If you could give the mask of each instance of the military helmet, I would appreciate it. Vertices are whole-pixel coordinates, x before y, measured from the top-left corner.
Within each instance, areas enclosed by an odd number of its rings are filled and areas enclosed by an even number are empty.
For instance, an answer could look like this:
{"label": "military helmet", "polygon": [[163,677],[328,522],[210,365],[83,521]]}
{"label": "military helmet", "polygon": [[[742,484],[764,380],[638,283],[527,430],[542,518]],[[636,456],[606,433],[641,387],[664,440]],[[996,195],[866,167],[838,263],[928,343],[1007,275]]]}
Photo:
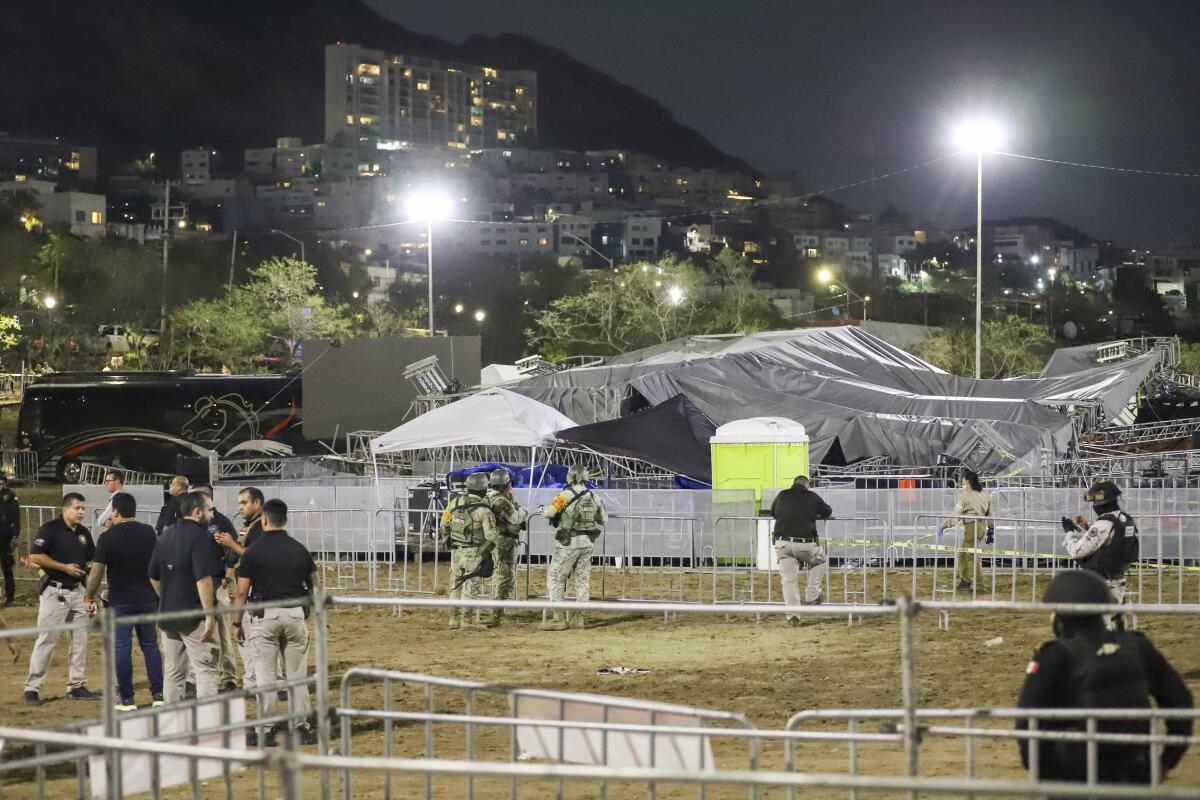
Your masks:
{"label": "military helmet", "polygon": [[1121,495],[1121,491],[1117,485],[1110,480],[1106,479],[1098,479],[1084,494],[1084,500],[1092,504],[1101,505],[1113,502]]}
{"label": "military helmet", "polygon": [[583,467],[575,465],[569,468],[567,475],[567,484],[585,483],[588,477],[587,471]]}
{"label": "military helmet", "polygon": [[488,485],[492,488],[501,490],[511,486],[512,480],[510,473],[507,469],[500,468],[492,471],[489,476]]}
{"label": "military helmet", "polygon": [[[1111,604],[1114,599],[1106,583],[1095,573],[1085,570],[1074,569],[1058,572],[1050,582],[1043,596],[1043,603],[1066,603]],[[1093,616],[1085,613],[1062,612],[1061,616]]]}
{"label": "military helmet", "polygon": [[471,473],[466,479],[465,486],[466,491],[470,493],[481,495],[486,493],[488,486],[488,477],[486,473],[482,472]]}

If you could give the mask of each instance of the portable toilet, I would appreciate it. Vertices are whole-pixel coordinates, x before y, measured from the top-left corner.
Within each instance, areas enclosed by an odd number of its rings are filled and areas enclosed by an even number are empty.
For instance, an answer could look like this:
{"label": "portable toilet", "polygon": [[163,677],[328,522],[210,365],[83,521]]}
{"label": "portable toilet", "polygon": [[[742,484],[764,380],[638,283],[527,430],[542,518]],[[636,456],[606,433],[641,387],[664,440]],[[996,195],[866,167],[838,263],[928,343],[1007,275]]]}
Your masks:
{"label": "portable toilet", "polygon": [[720,426],[710,438],[713,489],[754,489],[756,505],[761,509],[762,489],[790,489],[795,475],[809,475],[809,439],[802,424],[789,419],[778,417],[755,417],[732,421]]}

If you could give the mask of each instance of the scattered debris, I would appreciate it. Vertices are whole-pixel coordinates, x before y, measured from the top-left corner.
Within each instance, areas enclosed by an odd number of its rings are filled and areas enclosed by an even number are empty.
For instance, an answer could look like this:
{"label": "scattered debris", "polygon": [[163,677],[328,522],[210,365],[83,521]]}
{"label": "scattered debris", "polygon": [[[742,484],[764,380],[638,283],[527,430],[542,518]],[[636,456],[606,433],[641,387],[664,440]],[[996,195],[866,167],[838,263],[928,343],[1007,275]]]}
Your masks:
{"label": "scattered debris", "polygon": [[597,671],[597,675],[616,675],[639,674],[647,674],[651,671],[649,669],[617,666],[615,667],[603,668]]}
{"label": "scattered debris", "polygon": [[984,647],[992,647],[997,646],[1003,644],[1004,640],[1002,636],[997,636],[984,642]]}

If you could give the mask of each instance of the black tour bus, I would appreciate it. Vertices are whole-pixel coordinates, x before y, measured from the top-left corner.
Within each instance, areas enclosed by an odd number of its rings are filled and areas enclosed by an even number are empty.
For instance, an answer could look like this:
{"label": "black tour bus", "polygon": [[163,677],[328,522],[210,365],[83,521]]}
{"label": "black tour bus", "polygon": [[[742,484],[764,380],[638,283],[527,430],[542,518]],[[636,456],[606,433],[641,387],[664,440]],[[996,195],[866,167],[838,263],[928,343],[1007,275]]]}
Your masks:
{"label": "black tour bus", "polygon": [[224,457],[287,456],[303,442],[301,424],[301,379],[299,375],[224,375],[181,371],[151,372],[56,373],[43,376],[25,389],[19,415],[18,440],[27,435],[28,445],[37,453],[39,478],[75,483],[85,461],[137,471],[175,474],[178,456],[207,457],[212,451]]}

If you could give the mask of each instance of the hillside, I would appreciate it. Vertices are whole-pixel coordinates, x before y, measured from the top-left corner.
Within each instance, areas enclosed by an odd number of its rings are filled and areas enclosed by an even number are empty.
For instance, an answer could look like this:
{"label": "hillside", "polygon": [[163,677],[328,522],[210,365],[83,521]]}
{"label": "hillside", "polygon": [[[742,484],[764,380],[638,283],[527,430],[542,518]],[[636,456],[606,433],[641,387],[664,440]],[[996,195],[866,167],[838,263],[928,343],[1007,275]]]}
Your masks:
{"label": "hillside", "polygon": [[560,51],[521,35],[474,36],[460,45],[413,32],[387,20],[358,0],[214,0],[205,3],[126,0],[116,3],[83,3],[72,0],[0,0],[0,110],[0,129],[16,134],[51,134],[100,147],[104,166],[152,150],[169,152],[203,143],[232,151],[269,145],[279,135],[299,135],[309,142],[322,140],[323,47],[339,39],[389,51],[539,71],[540,139],[547,146],[573,149],[628,148],[692,166],[743,165],[676,120],[663,105]]}

